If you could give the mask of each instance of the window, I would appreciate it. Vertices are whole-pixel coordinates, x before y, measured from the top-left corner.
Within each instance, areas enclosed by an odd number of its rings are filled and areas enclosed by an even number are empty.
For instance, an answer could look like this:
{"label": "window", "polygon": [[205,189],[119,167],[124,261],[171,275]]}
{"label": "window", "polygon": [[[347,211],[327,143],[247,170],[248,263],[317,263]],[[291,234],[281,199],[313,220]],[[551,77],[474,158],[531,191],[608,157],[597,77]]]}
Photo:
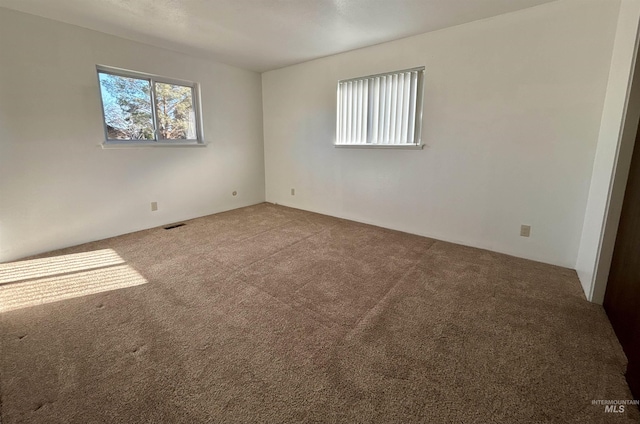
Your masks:
{"label": "window", "polygon": [[104,145],[203,145],[199,106],[199,88],[196,83],[171,79],[137,72],[101,66],[97,66],[99,84],[102,103],[103,117],[106,141]]}
{"label": "window", "polygon": [[421,147],[420,138],[422,115],[422,86],[424,67],[406,70],[338,81],[337,129],[336,146],[379,147]]}

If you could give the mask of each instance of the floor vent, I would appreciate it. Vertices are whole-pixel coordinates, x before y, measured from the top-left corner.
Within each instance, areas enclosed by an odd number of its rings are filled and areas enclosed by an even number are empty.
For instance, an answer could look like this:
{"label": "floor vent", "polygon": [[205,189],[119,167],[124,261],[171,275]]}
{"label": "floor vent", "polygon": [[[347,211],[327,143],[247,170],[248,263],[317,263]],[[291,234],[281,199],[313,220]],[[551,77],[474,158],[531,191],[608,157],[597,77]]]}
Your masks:
{"label": "floor vent", "polygon": [[180,223],[178,224],[171,225],[163,228],[166,230],[168,230],[172,229],[186,225],[187,224],[182,223]]}

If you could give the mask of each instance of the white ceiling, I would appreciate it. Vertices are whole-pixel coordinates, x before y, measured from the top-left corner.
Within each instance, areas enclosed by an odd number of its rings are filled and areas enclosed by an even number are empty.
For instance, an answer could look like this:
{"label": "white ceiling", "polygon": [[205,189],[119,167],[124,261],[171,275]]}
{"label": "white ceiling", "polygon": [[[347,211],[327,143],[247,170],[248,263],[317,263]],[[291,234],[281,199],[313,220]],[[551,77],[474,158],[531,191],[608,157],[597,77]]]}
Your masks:
{"label": "white ceiling", "polygon": [[157,46],[215,59],[230,64],[261,72],[329,55],[531,7],[554,0],[0,0],[0,6],[53,19]]}

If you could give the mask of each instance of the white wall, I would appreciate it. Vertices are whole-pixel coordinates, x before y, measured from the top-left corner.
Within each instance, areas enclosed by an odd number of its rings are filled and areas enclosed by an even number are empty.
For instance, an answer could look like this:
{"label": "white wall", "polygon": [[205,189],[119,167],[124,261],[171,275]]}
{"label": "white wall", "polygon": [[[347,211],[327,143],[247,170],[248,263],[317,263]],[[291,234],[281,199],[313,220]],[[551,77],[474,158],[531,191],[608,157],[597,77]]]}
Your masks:
{"label": "white wall", "polygon": [[629,96],[635,56],[640,15],[640,0],[623,0],[620,9],[606,96],[593,170],[580,247],[576,268],[587,298],[597,304],[603,302],[624,194],[640,113],[640,75],[635,74],[634,95]]}
{"label": "white wall", "polygon": [[[265,73],[262,78],[266,174],[266,196],[268,201],[488,249],[573,268],[576,262],[606,87],[619,7],[619,1],[562,0],[514,13],[333,56]],[[341,79],[418,66],[426,65],[423,140],[429,146],[422,150],[334,149],[336,82]],[[531,238],[519,237],[520,224],[532,225]],[[290,188],[296,188],[296,196],[290,196]]]}
{"label": "white wall", "polygon": [[[49,250],[257,203],[264,201],[264,165],[262,131],[261,79],[259,74],[153,47],[69,25],[0,8],[0,261],[6,261]],[[100,149],[104,137],[95,64],[102,64],[199,82],[201,86],[205,140],[210,144],[203,148],[172,148]],[[150,201],[158,201],[158,212],[150,212]],[[237,198],[230,195],[234,189],[238,191]]]}

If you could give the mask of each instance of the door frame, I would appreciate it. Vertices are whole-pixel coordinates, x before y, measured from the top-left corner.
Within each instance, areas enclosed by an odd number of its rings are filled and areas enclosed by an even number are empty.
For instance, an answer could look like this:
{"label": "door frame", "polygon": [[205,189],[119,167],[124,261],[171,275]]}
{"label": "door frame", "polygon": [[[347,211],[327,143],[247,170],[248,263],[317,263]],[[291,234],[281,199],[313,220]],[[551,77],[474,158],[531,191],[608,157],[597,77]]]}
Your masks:
{"label": "door frame", "polygon": [[[618,129],[616,150],[611,165],[611,174],[609,179],[607,197],[604,201],[604,210],[596,254],[593,265],[593,274],[583,275],[577,263],[577,270],[583,285],[589,288],[584,290],[589,301],[602,305],[606,290],[624,198],[638,126],[640,119],[640,61],[637,61],[640,41],[640,22],[636,20],[634,30],[634,45],[631,61],[631,68],[626,89],[626,96],[623,107],[620,125]],[[603,133],[603,119],[600,132],[599,143],[607,141]],[[589,198],[587,206],[591,203],[594,180],[592,176]],[[583,231],[578,261],[582,252],[586,228]],[[618,27],[625,11],[623,2],[621,7]],[[612,66],[621,64],[613,57]],[[597,166],[603,164],[594,163],[594,174]],[[620,31],[619,27],[616,36],[616,44]],[[612,83],[610,78],[608,92]],[[605,99],[605,110],[607,107],[607,99]],[[594,198],[595,203],[602,203]],[[591,281],[584,281],[587,277]],[[616,52],[614,44],[614,57]],[[588,225],[585,219],[585,226]]]}

